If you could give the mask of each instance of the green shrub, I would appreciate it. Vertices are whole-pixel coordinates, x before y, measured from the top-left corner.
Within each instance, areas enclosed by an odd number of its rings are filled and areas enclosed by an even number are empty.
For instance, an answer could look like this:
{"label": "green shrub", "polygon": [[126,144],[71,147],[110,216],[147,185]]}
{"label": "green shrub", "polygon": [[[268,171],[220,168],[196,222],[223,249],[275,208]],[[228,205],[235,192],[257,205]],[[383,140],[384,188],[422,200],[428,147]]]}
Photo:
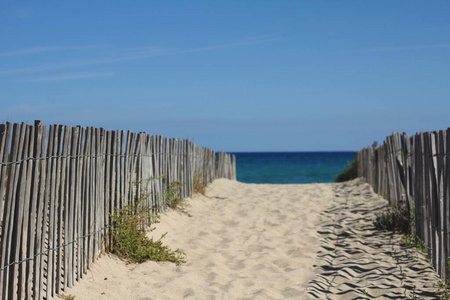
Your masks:
{"label": "green shrub", "polygon": [[[411,228],[414,228],[414,209],[415,205],[413,202],[413,208],[410,212],[407,208],[406,204],[399,204],[394,200],[391,205],[385,211],[375,214],[376,218],[373,223],[377,229],[393,231],[402,233],[403,235],[400,241],[400,244],[406,246],[416,249],[424,253],[429,253],[430,249],[418,236],[411,232]],[[436,294],[441,299],[450,299],[450,280],[446,279],[445,281],[440,281],[434,285],[437,289]],[[414,287],[411,299],[420,299],[415,294],[415,289]],[[449,269],[450,263],[450,257],[447,260],[447,269]],[[430,256],[426,256],[430,259]]]}
{"label": "green shrub", "polygon": [[396,201],[392,201],[392,205],[388,208],[382,212],[375,214],[376,218],[374,221],[374,225],[377,229],[393,231],[400,232],[404,234],[410,234],[410,231],[412,219],[406,206],[407,205],[396,203]]}
{"label": "green shrub", "polygon": [[427,253],[428,248],[423,241],[419,239],[420,238],[415,235],[409,234],[407,234],[403,236],[400,242],[401,244],[406,246],[415,248],[420,251],[424,253]]}
{"label": "green shrub", "polygon": [[165,188],[165,194],[164,192],[165,200],[165,204],[169,207],[173,209],[178,210],[182,212],[188,214],[185,210],[188,205],[186,199],[181,197],[181,182],[179,181],[174,181],[169,184],[167,178],[163,175],[162,180],[163,178],[163,184]]}
{"label": "green shrub", "polygon": [[435,287],[437,288],[436,294],[440,297],[438,298],[443,300],[450,299],[450,283],[448,279],[446,282],[440,281],[436,284],[435,283]]}
{"label": "green shrub", "polygon": [[355,158],[355,160],[351,162],[347,162],[347,167],[339,174],[338,174],[334,180],[334,182],[342,182],[351,180],[357,178],[358,174],[357,173],[357,161]]}
{"label": "green shrub", "polygon": [[[437,289],[436,293],[439,297],[439,299],[444,299],[442,300],[450,299],[450,279],[446,279],[443,281],[439,281],[435,286]],[[447,270],[450,271],[450,258],[447,258]]]}
{"label": "green shrub", "polygon": [[[186,254],[178,249],[174,251],[163,245],[161,240],[165,234],[158,240],[154,242],[153,238],[149,239],[146,235],[146,227],[147,219],[151,211],[151,207],[142,206],[140,202],[135,205],[128,205],[121,209],[116,209],[115,213],[112,217],[112,224],[111,231],[113,238],[113,253],[127,261],[141,263],[148,260],[173,262],[179,264],[185,262]],[[154,223],[158,223],[158,216],[153,216]],[[153,231],[154,228],[149,231]]]}
{"label": "green shrub", "polygon": [[[174,251],[163,245],[161,241],[167,233],[162,235],[160,239],[156,240],[147,237],[146,234],[148,232],[149,220],[154,224],[159,222],[159,216],[152,213],[154,207],[150,207],[143,205],[143,200],[151,196],[152,194],[143,190],[139,200],[134,204],[128,205],[121,209],[115,207],[115,213],[111,217],[112,222],[110,228],[113,239],[112,252],[122,259],[130,262],[141,263],[148,260],[173,262],[179,264],[186,262],[186,254],[178,249]],[[164,186],[164,191],[163,196],[166,202],[166,205],[174,209],[178,209],[184,212],[184,209],[187,204],[185,199],[181,198],[181,183],[177,181],[168,184],[167,177],[163,175],[161,176]],[[157,179],[153,178],[148,178],[147,183]],[[140,182],[136,184],[138,186],[143,183]],[[154,231],[154,227],[149,230]]]}
{"label": "green shrub", "polygon": [[193,182],[194,188],[194,192],[197,193],[204,195],[205,193],[206,184],[204,183],[202,175],[200,172],[196,172],[194,175]]}

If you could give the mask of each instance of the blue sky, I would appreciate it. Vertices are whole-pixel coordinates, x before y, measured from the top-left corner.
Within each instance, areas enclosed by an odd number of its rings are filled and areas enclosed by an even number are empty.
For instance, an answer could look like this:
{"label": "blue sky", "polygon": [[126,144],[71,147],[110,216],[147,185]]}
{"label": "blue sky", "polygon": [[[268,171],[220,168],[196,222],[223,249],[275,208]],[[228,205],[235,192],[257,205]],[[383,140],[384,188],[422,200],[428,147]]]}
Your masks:
{"label": "blue sky", "polygon": [[103,127],[109,130],[121,129],[191,139],[198,145],[226,151],[314,151],[357,150],[376,141],[381,142],[394,131],[409,133],[446,129],[450,124],[450,1],[182,1],[10,1],[0,0],[0,121],[31,122],[38,118],[46,123]]}

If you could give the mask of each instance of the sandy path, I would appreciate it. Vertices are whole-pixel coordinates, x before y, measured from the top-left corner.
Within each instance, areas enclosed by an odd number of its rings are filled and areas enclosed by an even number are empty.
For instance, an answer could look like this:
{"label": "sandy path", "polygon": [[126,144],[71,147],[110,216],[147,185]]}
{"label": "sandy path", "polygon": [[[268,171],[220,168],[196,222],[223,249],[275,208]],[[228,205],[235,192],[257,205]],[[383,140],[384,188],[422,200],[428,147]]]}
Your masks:
{"label": "sandy path", "polygon": [[152,234],[157,238],[163,233],[169,232],[163,242],[173,249],[179,248],[187,253],[187,263],[180,266],[170,263],[147,262],[139,265],[128,265],[113,257],[105,256],[98,261],[84,278],[76,286],[66,292],[78,299],[312,299],[350,299],[362,297],[366,291],[373,297],[396,298],[406,295],[416,286],[416,293],[424,297],[435,288],[425,287],[438,279],[423,257],[413,252],[406,252],[397,245],[398,235],[372,231],[371,220],[374,212],[386,204],[372,193],[368,185],[357,180],[347,184],[267,185],[245,184],[220,178],[209,186],[205,196],[197,196],[190,200],[191,206],[188,210],[192,217],[173,211],[163,214],[157,228]]}

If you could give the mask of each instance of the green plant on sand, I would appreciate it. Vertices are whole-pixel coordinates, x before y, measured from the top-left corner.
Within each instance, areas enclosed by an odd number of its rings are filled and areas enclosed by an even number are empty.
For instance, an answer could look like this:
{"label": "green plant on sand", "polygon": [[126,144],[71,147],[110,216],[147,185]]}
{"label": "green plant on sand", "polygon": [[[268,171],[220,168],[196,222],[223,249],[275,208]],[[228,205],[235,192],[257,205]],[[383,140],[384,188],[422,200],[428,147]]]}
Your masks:
{"label": "green plant on sand", "polygon": [[[186,254],[178,249],[174,251],[163,245],[161,241],[166,234],[163,234],[160,239],[156,240],[146,237],[148,220],[152,220],[153,223],[159,223],[159,216],[152,214],[153,207],[143,206],[143,200],[150,196],[150,193],[142,193],[141,199],[132,205],[128,205],[121,209],[116,208],[114,215],[111,215],[112,222],[111,227],[111,231],[113,239],[113,244],[112,249],[115,254],[126,261],[140,263],[148,260],[173,262],[179,264],[186,262]],[[179,186],[178,184],[168,190],[166,196],[166,200],[170,202],[180,202],[180,200],[173,200],[173,196],[180,195],[175,193],[175,186]],[[154,231],[154,227],[149,230]]]}
{"label": "green plant on sand", "polygon": [[[158,240],[154,240],[146,236],[147,231],[145,226],[147,217],[151,211],[151,207],[142,206],[140,201],[135,205],[128,205],[121,209],[116,209],[115,213],[112,217],[113,224],[111,230],[113,238],[113,253],[125,260],[131,262],[141,263],[148,260],[173,262],[179,264],[185,262],[186,254],[178,249],[174,251],[163,245],[161,241],[165,234]],[[153,223],[159,223],[158,216],[153,215]],[[150,229],[152,232],[155,228]]]}
{"label": "green plant on sand", "polygon": [[351,180],[357,178],[358,174],[357,173],[357,161],[356,159],[351,162],[347,162],[347,167],[339,174],[338,174],[334,180],[334,182],[342,182]]}
{"label": "green plant on sand", "polygon": [[[379,229],[393,231],[402,233],[404,235],[399,242],[403,245],[414,248],[424,253],[429,253],[429,247],[416,235],[412,234],[411,230],[414,226],[414,217],[413,219],[414,211],[409,212],[405,204],[399,204],[394,200],[389,208],[382,212],[376,214],[376,218],[373,223],[376,228]],[[440,281],[434,286],[437,288],[436,295],[438,295],[440,299],[450,299],[450,280],[446,279],[445,281]],[[415,287],[412,293],[412,299],[420,299],[416,294]],[[450,265],[450,257],[447,260],[447,269]]]}
{"label": "green plant on sand", "polygon": [[401,203],[396,203],[398,201],[392,200],[391,205],[387,209],[382,212],[375,214],[376,218],[373,223],[376,228],[382,230],[386,230],[400,232],[404,234],[410,234],[411,223],[412,219],[407,208],[405,204]]}
{"label": "green plant on sand", "polygon": [[194,175],[193,182],[194,188],[194,192],[197,193],[204,195],[205,193],[206,184],[205,184],[201,173],[200,172],[196,172]]}
{"label": "green plant on sand", "polygon": [[188,215],[189,215],[185,210],[188,205],[186,199],[181,197],[181,182],[179,181],[174,181],[170,183],[168,182],[167,178],[164,174],[162,177],[163,183],[163,185],[165,189],[164,198],[165,196],[165,203],[168,207],[182,212]]}
{"label": "green plant on sand", "polygon": [[374,214],[376,217],[373,223],[376,228],[381,230],[385,230],[399,232],[403,234],[403,236],[400,242],[401,244],[406,246],[415,248],[424,253],[426,253],[428,249],[421,239],[412,233],[410,229],[414,227],[414,212],[408,210],[406,204],[402,203],[393,200],[390,206],[382,212]]}
{"label": "green plant on sand", "polygon": [[403,236],[400,242],[400,243],[409,247],[411,247],[415,248],[420,251],[424,253],[427,253],[428,248],[422,240],[420,239],[415,235],[409,234],[407,234]]}
{"label": "green plant on sand", "polygon": [[446,299],[450,299],[450,280],[447,279],[446,282],[439,281],[435,286],[437,288],[437,292],[436,293],[442,300]]}
{"label": "green plant on sand", "polygon": [[[438,289],[437,290],[436,294],[439,295],[440,299],[450,299],[450,279],[446,279],[445,281],[440,281],[434,286]],[[449,270],[450,272],[450,258],[447,258],[447,270]]]}
{"label": "green plant on sand", "polygon": [[428,249],[421,239],[412,233],[410,229],[414,227],[414,211],[409,211],[405,203],[399,203],[393,199],[391,204],[388,208],[381,212],[375,214],[375,219],[373,223],[376,228],[382,230],[386,230],[390,231],[399,232],[403,234],[403,236],[400,242],[401,244],[406,246],[415,248],[422,252],[426,253]]}

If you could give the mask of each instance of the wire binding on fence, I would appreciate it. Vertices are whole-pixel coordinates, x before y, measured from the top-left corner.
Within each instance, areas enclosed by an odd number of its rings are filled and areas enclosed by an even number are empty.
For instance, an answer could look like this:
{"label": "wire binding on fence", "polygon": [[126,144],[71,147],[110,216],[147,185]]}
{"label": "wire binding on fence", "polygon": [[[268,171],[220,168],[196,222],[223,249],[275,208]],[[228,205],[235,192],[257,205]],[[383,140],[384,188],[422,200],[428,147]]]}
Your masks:
{"label": "wire binding on fence", "polygon": [[[0,165],[4,165],[5,166],[15,164],[20,164],[20,163],[32,160],[34,161],[52,159],[67,158],[71,159],[82,158],[99,158],[104,156],[125,157],[153,157],[153,155],[166,155],[181,156],[185,156],[188,154],[184,153],[161,153],[139,154],[121,154],[101,153],[103,154],[93,155],[65,155],[67,156],[60,155],[56,155],[37,158],[29,157],[17,161],[5,162],[0,162]],[[197,161],[202,161],[202,159],[196,158],[192,158]]]}
{"label": "wire binding on fence", "polygon": [[0,271],[3,271],[8,268],[16,264],[20,264],[28,261],[33,260],[38,256],[42,255],[48,252],[57,250],[64,247],[74,243],[81,239],[94,235],[104,230],[110,226],[106,226],[92,233],[79,237],[78,237],[72,241],[69,242],[58,246],[53,248],[45,249],[47,250],[35,254],[31,257],[26,258],[20,261],[16,261],[12,262],[5,266],[1,268],[0,267]]}

